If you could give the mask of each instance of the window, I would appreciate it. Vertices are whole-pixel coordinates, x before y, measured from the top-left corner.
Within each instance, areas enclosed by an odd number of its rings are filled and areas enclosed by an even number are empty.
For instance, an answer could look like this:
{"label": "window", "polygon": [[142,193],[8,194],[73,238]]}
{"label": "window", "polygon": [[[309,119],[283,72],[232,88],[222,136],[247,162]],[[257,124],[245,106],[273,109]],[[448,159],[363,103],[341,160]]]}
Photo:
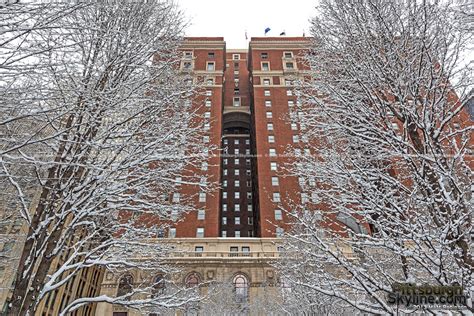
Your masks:
{"label": "window", "polygon": [[227,225],[227,217],[222,217],[222,223],[223,225]]}
{"label": "window", "polygon": [[215,69],[215,63],[213,62],[207,62],[207,66],[206,67],[207,71],[214,71]]}
{"label": "window", "polygon": [[319,201],[319,200],[318,196],[316,192],[312,192],[311,195],[311,201],[314,203],[318,203]]}
{"label": "window", "polygon": [[270,63],[268,62],[262,62],[261,65],[261,70],[264,71],[269,71],[270,69]]}
{"label": "window", "polygon": [[276,155],[276,149],[272,148],[270,148],[269,151],[269,156],[271,157],[275,157]]}
{"label": "window", "polygon": [[226,176],[227,176],[228,172],[228,170],[227,169],[223,169],[223,175]]}
{"label": "window", "polygon": [[243,303],[247,301],[248,297],[248,292],[249,284],[248,280],[245,276],[241,274],[237,274],[233,279],[233,283],[235,296],[235,299],[237,303]]}
{"label": "window", "polygon": [[233,100],[233,106],[238,107],[239,107],[241,103],[240,102],[240,97],[234,97]]}
{"label": "window", "polygon": [[292,96],[293,94],[292,95],[292,90],[287,90],[287,94],[286,92],[287,96]]}
{"label": "window", "polygon": [[198,210],[197,219],[200,220],[204,220],[205,218],[205,210]]}
{"label": "window", "polygon": [[227,210],[227,204],[223,204],[222,210],[224,211],[222,212],[226,212]]}
{"label": "window", "polygon": [[282,220],[282,211],[280,209],[276,209],[274,212],[275,216],[275,220]]}
{"label": "window", "polygon": [[263,79],[263,85],[270,85],[270,79]]}
{"label": "window", "polygon": [[210,118],[210,112],[205,112],[204,117],[206,118]]}
{"label": "window", "polygon": [[305,193],[301,193],[301,201],[302,203],[306,203],[310,200],[308,200],[308,195]]}
{"label": "window", "polygon": [[250,149],[246,149],[245,152],[246,155],[250,155]]}
{"label": "window", "polygon": [[246,174],[247,176],[251,176],[251,171],[250,170],[246,170]]}
{"label": "window", "polygon": [[273,131],[273,124],[272,123],[268,123],[267,126],[267,130],[271,131],[272,129]]}
{"label": "window", "polygon": [[249,256],[250,254],[250,247],[246,246],[242,246],[242,256]]}
{"label": "window", "polygon": [[283,237],[284,233],[284,229],[280,227],[277,227],[276,230],[276,237]]}
{"label": "window", "polygon": [[208,163],[206,162],[202,162],[201,166],[201,170],[206,171],[208,168]]}
{"label": "window", "polygon": [[[117,296],[122,296],[132,293],[133,277],[129,274],[122,276],[121,279],[119,281],[118,287]],[[126,300],[130,300],[130,296],[126,298]]]}
{"label": "window", "polygon": [[172,202],[177,203],[181,202],[180,201],[180,193],[175,192],[174,194],[173,192]]}
{"label": "window", "polygon": [[270,95],[270,90],[264,90],[264,96],[270,96],[271,94]]}
{"label": "window", "polygon": [[210,123],[205,123],[204,126],[204,130],[209,130],[210,128]]}
{"label": "window", "polygon": [[268,111],[266,113],[266,118],[272,118],[272,112]]}
{"label": "window", "polygon": [[209,136],[203,136],[203,142],[205,143],[209,143],[209,139],[210,141]]}
{"label": "window", "polygon": [[253,225],[253,218],[252,217],[248,217],[248,225]]}
{"label": "window", "polygon": [[185,282],[187,288],[198,286],[200,282],[200,278],[198,274],[194,272],[193,272],[186,277]]}
{"label": "window", "polygon": [[240,165],[239,164],[240,159],[239,158],[235,158],[234,160],[234,164],[236,165]]}
{"label": "window", "polygon": [[239,180],[235,180],[234,182],[234,186],[236,187],[240,187],[240,181]]}
{"label": "window", "polygon": [[221,233],[222,237],[225,237],[223,238],[227,237],[227,231],[225,230],[224,229]]}
{"label": "window", "polygon": [[250,140],[248,139],[246,139],[245,142],[246,145],[249,145],[250,144]]}
{"label": "window", "polygon": [[223,194],[223,199],[226,199],[227,197],[227,191],[224,191]]}
{"label": "window", "polygon": [[272,177],[272,186],[278,186],[279,184],[279,182],[278,177]]}
{"label": "window", "polygon": [[223,144],[227,145],[228,143],[228,139],[224,139],[223,142]]}
{"label": "window", "polygon": [[294,63],[292,62],[286,62],[285,64],[285,68],[288,69],[294,69]]}
{"label": "window", "polygon": [[209,85],[214,85],[214,79],[206,79],[206,84]]}
{"label": "window", "polygon": [[204,228],[197,228],[196,233],[196,237],[199,238],[203,238],[204,236]]}
{"label": "window", "polygon": [[240,152],[238,148],[236,148],[235,150],[234,148],[234,153],[235,155],[239,155]]}
{"label": "window", "polygon": [[399,127],[397,123],[394,122],[391,124],[393,129],[394,130],[396,131],[399,130]]}
{"label": "window", "polygon": [[236,212],[240,212],[240,204],[236,204],[234,207],[234,209]]}
{"label": "window", "polygon": [[272,102],[269,100],[265,100],[265,106],[267,107],[271,107],[272,106]]}
{"label": "window", "polygon": [[251,199],[252,197],[252,193],[251,192],[247,192],[247,199]]}
{"label": "window", "polygon": [[275,137],[273,135],[269,135],[268,138],[268,142],[270,143],[274,143],[275,141]]}
{"label": "window", "polygon": [[193,52],[191,51],[185,51],[184,54],[183,53],[185,59],[192,59],[193,55]]}
{"label": "window", "polygon": [[261,55],[261,59],[268,59],[268,53],[266,52],[262,52]]}
{"label": "window", "polygon": [[270,165],[270,169],[273,171],[277,171],[277,163],[275,162],[271,162]]}
{"label": "window", "polygon": [[240,230],[236,230],[235,233],[235,237],[240,238],[238,237],[242,237],[241,236]]}
{"label": "window", "polygon": [[248,157],[246,160],[246,165],[249,166],[250,166],[251,162],[251,161]]}
{"label": "window", "polygon": [[239,95],[240,94],[240,90],[237,86],[237,88],[234,88],[234,93],[235,95]]}
{"label": "window", "polygon": [[309,141],[308,138],[308,136],[307,135],[303,135],[302,137],[302,141],[306,143]]}
{"label": "window", "polygon": [[227,159],[223,159],[223,164],[226,165],[228,164],[228,159],[226,158]]}
{"label": "window", "polygon": [[227,180],[223,180],[223,187],[227,187]]}
{"label": "window", "polygon": [[240,173],[239,169],[235,169],[234,172],[234,173],[237,177]]}
{"label": "window", "polygon": [[293,53],[291,52],[284,52],[284,58],[289,59],[289,58],[293,58]]}
{"label": "window", "polygon": [[183,64],[182,69],[185,70],[191,70],[192,68],[192,62],[188,61],[187,61],[183,62]]}
{"label": "window", "polygon": [[280,197],[280,193],[276,192],[277,193],[273,193],[273,202],[279,202],[281,201]]}
{"label": "window", "polygon": [[240,192],[234,192],[234,197],[235,199],[239,199],[240,197]]}
{"label": "window", "polygon": [[233,60],[240,60],[240,54],[233,54]]}
{"label": "window", "polygon": [[291,80],[285,79],[285,85],[288,86],[292,86],[294,84],[294,80]]}
{"label": "window", "polygon": [[298,130],[298,127],[296,123],[291,123],[291,130]]}
{"label": "window", "polygon": [[169,238],[175,238],[176,236],[176,228],[172,227],[170,227],[169,230],[168,234]]}
{"label": "window", "polygon": [[206,90],[206,96],[212,96],[212,90]]}
{"label": "window", "polygon": [[289,107],[293,107],[294,105],[294,101],[292,100],[288,100],[288,105]]}
{"label": "window", "polygon": [[235,217],[235,225],[240,225],[240,217]]}
{"label": "window", "polygon": [[298,143],[299,141],[299,136],[297,135],[293,135],[292,138],[293,143]]}
{"label": "window", "polygon": [[239,145],[240,141],[239,143],[239,139],[235,139],[234,142],[235,145]]}
{"label": "window", "polygon": [[234,68],[239,68],[239,62],[234,62]]}

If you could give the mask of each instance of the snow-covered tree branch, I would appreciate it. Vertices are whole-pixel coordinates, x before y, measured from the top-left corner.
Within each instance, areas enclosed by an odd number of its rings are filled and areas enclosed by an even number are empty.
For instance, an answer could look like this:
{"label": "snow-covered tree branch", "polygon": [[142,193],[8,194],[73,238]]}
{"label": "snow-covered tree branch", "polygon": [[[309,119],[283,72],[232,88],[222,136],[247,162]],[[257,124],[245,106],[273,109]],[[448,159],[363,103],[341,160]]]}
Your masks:
{"label": "snow-covered tree branch", "polygon": [[[2,32],[0,43],[0,198],[12,207],[5,209],[6,219],[21,218],[28,228],[25,245],[20,257],[9,313],[16,315],[32,315],[39,302],[50,292],[65,284],[85,267],[99,267],[119,271],[137,267],[145,271],[159,270],[161,261],[167,249],[156,244],[148,245],[144,239],[158,236],[166,221],[192,209],[190,200],[171,201],[170,197],[177,189],[176,177],[188,185],[203,185],[198,176],[182,176],[181,170],[198,167],[206,154],[202,151],[199,118],[189,101],[195,90],[178,74],[180,57],[178,50],[185,22],[180,11],[170,1],[139,1],[131,3],[12,3],[1,6]],[[134,305],[133,300],[114,299],[114,303]],[[140,255],[148,260],[134,260]],[[149,304],[159,300],[145,300]]]}
{"label": "snow-covered tree branch", "polygon": [[[451,4],[445,1],[360,1],[320,0],[318,14],[312,21],[313,45],[306,58],[312,70],[300,87],[301,101],[299,123],[310,144],[312,155],[299,155],[292,173],[301,179],[303,192],[309,196],[290,212],[294,221],[294,229],[287,234],[287,251],[299,253],[298,260],[284,260],[280,267],[297,293],[312,301],[318,297],[335,302],[342,308],[355,308],[362,312],[378,314],[394,314],[413,311],[407,307],[387,304],[387,296],[395,282],[440,285],[460,284],[466,291],[474,290],[472,240],[473,234],[472,191],[472,125],[465,107],[472,90],[472,61],[462,60],[472,44],[472,34],[463,26]],[[462,307],[472,310],[471,302]]]}

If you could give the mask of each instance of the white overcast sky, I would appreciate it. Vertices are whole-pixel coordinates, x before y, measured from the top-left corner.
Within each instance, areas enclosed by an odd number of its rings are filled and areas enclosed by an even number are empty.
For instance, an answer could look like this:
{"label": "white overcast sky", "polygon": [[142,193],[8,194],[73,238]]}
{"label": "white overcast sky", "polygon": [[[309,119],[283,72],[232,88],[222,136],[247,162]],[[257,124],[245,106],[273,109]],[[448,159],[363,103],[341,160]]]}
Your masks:
{"label": "white overcast sky", "polygon": [[248,39],[252,37],[264,36],[264,31],[267,26],[272,29],[266,36],[278,36],[281,32],[285,31],[287,36],[302,36],[304,31],[307,37],[309,34],[309,18],[315,14],[315,6],[318,0],[295,0],[291,1],[275,0],[238,0],[234,1],[224,0],[175,0],[190,20],[191,25],[187,29],[186,36],[223,36],[226,43],[227,48],[235,48],[246,49],[249,43],[245,39],[245,31],[247,31]]}

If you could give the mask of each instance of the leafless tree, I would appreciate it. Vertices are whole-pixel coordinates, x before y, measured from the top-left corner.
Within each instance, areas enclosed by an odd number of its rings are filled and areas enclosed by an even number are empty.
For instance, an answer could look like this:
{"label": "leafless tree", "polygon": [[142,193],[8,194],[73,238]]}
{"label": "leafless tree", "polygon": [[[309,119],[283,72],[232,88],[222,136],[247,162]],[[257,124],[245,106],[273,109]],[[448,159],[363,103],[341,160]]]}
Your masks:
{"label": "leafless tree", "polygon": [[[308,301],[331,298],[343,307],[358,309],[361,313],[394,314],[414,311],[404,306],[390,305],[386,299],[395,282],[440,285],[460,284],[467,292],[474,290],[472,241],[473,235],[472,191],[472,124],[467,113],[466,104],[472,90],[472,61],[461,60],[472,45],[472,34],[463,25],[451,3],[444,1],[320,0],[317,15],[312,21],[313,44],[306,59],[311,69],[300,88],[299,125],[311,148],[311,155],[298,155],[291,172],[302,179],[302,191],[308,196],[289,213],[294,221],[294,228],[286,234],[286,251],[296,253],[297,259],[280,261],[281,273],[287,276],[290,286]],[[472,311],[472,303],[468,301],[465,307]]]}
{"label": "leafless tree", "polygon": [[[179,72],[179,47],[185,20],[173,2],[156,0],[127,3],[8,3],[0,6],[1,32],[0,47],[0,180],[3,220],[21,220],[28,230],[23,250],[16,262],[18,270],[8,311],[13,315],[33,315],[38,303],[49,293],[71,281],[78,272],[87,267],[99,267],[118,272],[134,268],[149,271],[158,270],[167,248],[158,243],[148,244],[147,239],[159,235],[164,226],[163,222],[191,210],[191,197],[171,200],[170,196],[180,186],[206,186],[197,173],[181,174],[182,170],[197,168],[207,154],[201,148],[199,117],[189,100],[195,89]],[[92,301],[106,301],[130,306],[138,304],[133,295],[113,299],[105,297],[96,298],[82,297],[68,305],[69,310]],[[153,297],[144,301],[159,305],[165,301]],[[186,302],[189,298],[184,297],[172,306]],[[148,260],[135,260],[142,257]]]}

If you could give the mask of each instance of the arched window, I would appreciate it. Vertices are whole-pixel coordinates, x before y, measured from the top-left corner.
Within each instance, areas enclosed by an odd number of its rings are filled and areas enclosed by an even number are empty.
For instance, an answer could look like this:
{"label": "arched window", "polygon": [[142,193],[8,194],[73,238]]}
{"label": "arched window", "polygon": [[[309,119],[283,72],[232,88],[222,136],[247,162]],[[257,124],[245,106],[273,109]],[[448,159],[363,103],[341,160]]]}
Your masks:
{"label": "arched window", "polygon": [[200,284],[200,278],[198,274],[194,272],[190,274],[186,277],[185,283],[187,287],[194,287]]}
{"label": "arched window", "polygon": [[165,280],[163,276],[164,275],[157,275],[155,278],[153,285],[153,296],[157,296],[158,295],[163,294],[163,293],[165,289]]}
{"label": "arched window", "polygon": [[[132,292],[133,278],[130,274],[128,274],[123,276],[122,276],[120,280],[119,281],[117,295],[118,297],[121,296],[128,294]],[[126,299],[130,299],[130,297],[129,297]]]}
{"label": "arched window", "polygon": [[237,302],[244,302],[247,300],[248,296],[248,291],[249,283],[247,277],[241,274],[238,274],[234,276],[233,280],[233,284]]}

